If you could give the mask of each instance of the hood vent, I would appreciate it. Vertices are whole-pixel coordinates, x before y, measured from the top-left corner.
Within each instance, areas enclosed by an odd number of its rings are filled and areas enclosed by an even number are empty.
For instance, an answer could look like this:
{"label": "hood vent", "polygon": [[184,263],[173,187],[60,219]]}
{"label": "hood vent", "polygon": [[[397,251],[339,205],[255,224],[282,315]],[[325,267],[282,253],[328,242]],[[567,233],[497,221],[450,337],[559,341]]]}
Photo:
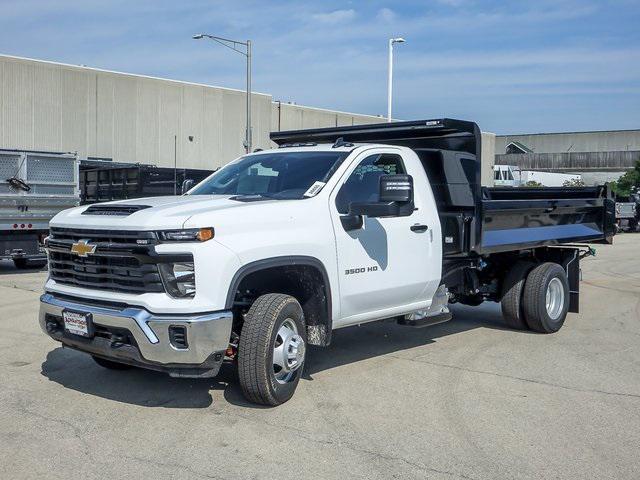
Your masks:
{"label": "hood vent", "polygon": [[144,209],[151,208],[151,206],[145,205],[101,205],[92,205],[81,213],[84,215],[96,215],[119,216],[128,216],[136,212]]}

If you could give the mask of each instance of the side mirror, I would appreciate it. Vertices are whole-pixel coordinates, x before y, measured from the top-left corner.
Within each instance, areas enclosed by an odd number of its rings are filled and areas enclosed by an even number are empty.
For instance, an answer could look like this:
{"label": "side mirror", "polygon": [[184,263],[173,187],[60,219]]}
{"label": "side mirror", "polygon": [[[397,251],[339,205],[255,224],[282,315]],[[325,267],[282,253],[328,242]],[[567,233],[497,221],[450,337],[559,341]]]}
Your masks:
{"label": "side mirror", "polygon": [[405,203],[413,201],[413,180],[410,175],[402,174],[398,174],[394,175],[385,175],[380,177],[380,185],[379,202],[394,202]]}
{"label": "side mirror", "polygon": [[402,174],[395,175],[384,175],[380,177],[379,196],[379,202],[351,202],[349,209],[349,216],[355,216],[359,215],[375,218],[410,216],[414,209],[413,194],[413,180],[410,175]]}
{"label": "side mirror", "polygon": [[191,189],[194,185],[195,181],[192,179],[185,179],[182,184],[181,190],[181,194],[183,195]]}

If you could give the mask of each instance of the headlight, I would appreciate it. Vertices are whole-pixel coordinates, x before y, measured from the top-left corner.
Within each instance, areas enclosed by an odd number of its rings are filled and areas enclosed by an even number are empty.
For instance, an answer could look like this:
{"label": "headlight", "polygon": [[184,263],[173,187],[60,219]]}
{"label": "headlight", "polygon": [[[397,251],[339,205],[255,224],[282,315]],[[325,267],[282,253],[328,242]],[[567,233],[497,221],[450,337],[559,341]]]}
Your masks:
{"label": "headlight", "polygon": [[207,228],[191,229],[160,231],[159,234],[160,241],[171,242],[203,242],[209,240],[214,237],[214,228]]}
{"label": "headlight", "polygon": [[193,262],[183,263],[162,263],[158,264],[159,269],[163,283],[167,292],[171,296],[175,298],[191,298],[195,296],[196,290],[194,266]]}

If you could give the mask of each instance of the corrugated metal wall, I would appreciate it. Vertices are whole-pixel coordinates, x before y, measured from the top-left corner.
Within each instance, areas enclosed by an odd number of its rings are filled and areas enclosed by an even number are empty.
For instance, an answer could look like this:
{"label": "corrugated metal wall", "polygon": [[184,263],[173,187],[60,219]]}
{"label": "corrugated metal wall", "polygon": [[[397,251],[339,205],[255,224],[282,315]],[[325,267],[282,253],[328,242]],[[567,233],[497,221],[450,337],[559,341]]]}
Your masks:
{"label": "corrugated metal wall", "polygon": [[550,153],[515,154],[504,154],[496,155],[496,163],[503,165],[514,165],[523,170],[535,170],[555,172],[578,172],[597,171],[604,172],[608,171],[621,172],[632,169],[640,158],[640,151],[615,151],[611,152],[580,152]]}
{"label": "corrugated metal wall", "polygon": [[537,153],[585,152],[629,151],[640,150],[640,130],[628,130],[624,131],[578,132],[520,135],[502,135],[496,137],[496,154],[505,154],[506,146],[510,143],[516,141],[523,144]]}
{"label": "corrugated metal wall", "polygon": [[[243,153],[245,118],[245,92],[228,89],[5,56],[0,56],[0,148],[10,149],[78,152],[81,157],[111,158],[116,161],[145,163],[171,167],[174,162],[174,135],[177,139],[177,166],[187,168],[217,168]],[[270,148],[269,134],[270,130],[308,128],[384,121],[380,117],[352,114],[273,102],[270,95],[254,93],[252,97],[253,148]]]}

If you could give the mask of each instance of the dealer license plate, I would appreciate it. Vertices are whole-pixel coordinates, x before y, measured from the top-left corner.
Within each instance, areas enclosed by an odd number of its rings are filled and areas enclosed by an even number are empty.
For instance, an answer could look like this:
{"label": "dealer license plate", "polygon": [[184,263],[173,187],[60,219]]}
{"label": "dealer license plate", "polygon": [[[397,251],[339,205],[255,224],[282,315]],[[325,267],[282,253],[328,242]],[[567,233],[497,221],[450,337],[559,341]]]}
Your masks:
{"label": "dealer license plate", "polygon": [[66,310],[62,312],[65,330],[69,333],[85,337],[91,337],[93,334],[91,313],[80,313]]}

